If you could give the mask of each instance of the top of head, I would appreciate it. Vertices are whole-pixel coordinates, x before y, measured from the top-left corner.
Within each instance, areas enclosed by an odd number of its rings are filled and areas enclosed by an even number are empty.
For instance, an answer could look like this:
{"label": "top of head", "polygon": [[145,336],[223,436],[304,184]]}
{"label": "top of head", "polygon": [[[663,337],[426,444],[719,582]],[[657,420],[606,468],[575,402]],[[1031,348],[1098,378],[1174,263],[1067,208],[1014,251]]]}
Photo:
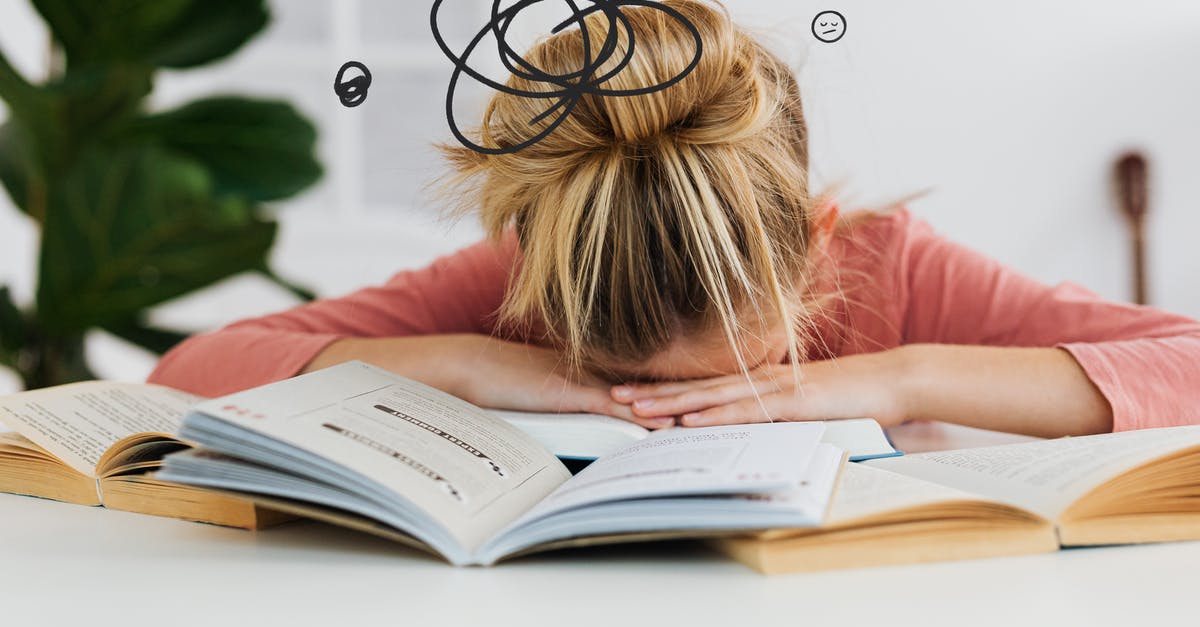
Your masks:
{"label": "top of head", "polygon": [[[804,271],[810,225],[805,128],[797,82],[786,65],[731,22],[723,7],[699,0],[669,0],[663,4],[682,15],[695,29],[650,4],[622,7],[617,26],[601,11],[586,16],[592,64],[613,28],[618,47],[598,65],[595,76],[605,76],[628,56],[627,65],[599,86],[606,91],[629,91],[667,83],[695,60],[697,32],[703,49],[696,67],[677,83],[650,93],[628,96],[585,94],[554,131],[519,152],[487,156],[462,147],[443,147],[462,180],[481,174],[479,193],[471,198],[489,232],[496,235],[515,224],[521,241],[523,267],[508,294],[501,315],[513,319],[538,318],[572,358],[634,360],[663,350],[680,337],[697,330],[724,329],[731,342],[742,313],[791,316],[792,287]],[[500,93],[492,98],[477,134],[481,146],[512,146],[538,134],[560,116],[544,114],[557,100]],[[523,59],[546,74],[565,76],[589,66],[581,29],[571,28],[540,41]],[[516,75],[507,82],[510,88],[541,93],[562,91],[562,85],[539,83]]]}
{"label": "top of head", "polygon": [[[587,74],[582,81],[608,78],[594,87],[607,93],[653,90],[642,95],[612,96],[586,92],[554,132],[541,141],[539,153],[550,155],[622,144],[639,144],[666,138],[692,143],[728,142],[762,129],[769,121],[771,103],[785,95],[764,93],[774,87],[759,75],[779,68],[763,68],[759,45],[735,27],[723,10],[696,1],[670,1],[648,6],[618,7],[612,15],[596,10],[584,18],[588,37],[578,26],[540,40],[523,58],[531,67],[549,76],[567,77],[553,83],[512,75],[506,84],[513,90],[542,93],[561,93],[566,86],[580,83],[579,74]],[[530,124],[558,102],[558,98],[531,98],[501,93],[490,102],[481,131],[488,145],[514,145],[550,126],[560,115],[560,110]],[[687,71],[687,75],[664,89],[655,88],[670,83]],[[700,35],[701,51],[697,51],[696,35]],[[603,49],[608,42],[616,45],[610,50]]]}

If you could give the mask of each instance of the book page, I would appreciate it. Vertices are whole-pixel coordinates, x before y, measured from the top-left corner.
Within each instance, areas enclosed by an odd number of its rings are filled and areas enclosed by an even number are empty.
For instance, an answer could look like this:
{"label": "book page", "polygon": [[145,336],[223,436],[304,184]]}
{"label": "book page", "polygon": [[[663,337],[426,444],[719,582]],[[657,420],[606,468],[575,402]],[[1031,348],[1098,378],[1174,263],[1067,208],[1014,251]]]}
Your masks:
{"label": "book page", "polygon": [[671,428],[652,432],[644,439],[593,463],[559,487],[522,520],[529,519],[587,504],[619,499],[629,499],[668,495],[762,493],[787,489],[804,479],[824,430],[824,424],[813,422],[751,424],[698,428]]}
{"label": "book page", "polygon": [[1200,425],[1084,436],[972,449],[916,454],[904,457],[863,462],[872,466],[954,487],[1031,510],[1052,520],[1083,495],[1108,480],[1134,467],[1176,450],[1200,444]]}
{"label": "book page", "polygon": [[633,423],[615,417],[592,414],[582,414],[522,412],[489,409],[490,413],[506,420],[529,434],[559,458],[593,460],[616,451],[644,438],[649,434],[649,430]]}
{"label": "book page", "polygon": [[842,481],[843,468],[855,465],[846,463],[847,456],[844,450],[822,441],[815,449],[808,468],[800,481],[785,490],[761,493],[726,495],[732,502],[743,501],[755,502],[755,511],[766,511],[770,510],[794,512],[807,512],[814,521],[822,522],[826,518],[834,495]]}
{"label": "book page", "polygon": [[941,502],[964,500],[986,500],[981,497],[960,490],[859,463],[846,464],[829,512],[827,524],[836,525],[879,514]]}
{"label": "book page", "polygon": [[852,461],[899,455],[888,439],[878,422],[869,418],[834,420],[825,422],[826,428],[823,440],[847,452]]}
{"label": "book page", "polygon": [[23,436],[16,432],[9,430],[0,429],[0,448],[18,449],[36,451],[41,451],[41,448]]}
{"label": "book page", "polygon": [[200,404],[195,410],[313,453],[366,478],[406,499],[438,521],[470,552],[483,540],[538,502],[571,475],[555,457],[524,432],[464,400],[365,363],[353,361]]}
{"label": "book page", "polygon": [[189,406],[202,399],[178,390],[151,384],[98,381],[89,381],[18,393],[0,398],[0,421],[27,438],[82,474],[95,476],[97,463],[104,453],[119,440],[138,433],[155,433],[172,434],[177,431]]}
{"label": "book page", "polygon": [[[650,430],[616,417],[588,414],[518,412],[493,409],[489,411],[527,432],[560,458],[593,460],[615,452],[647,436]],[[899,455],[878,423],[872,418],[825,421],[823,440],[847,452],[853,460]]]}

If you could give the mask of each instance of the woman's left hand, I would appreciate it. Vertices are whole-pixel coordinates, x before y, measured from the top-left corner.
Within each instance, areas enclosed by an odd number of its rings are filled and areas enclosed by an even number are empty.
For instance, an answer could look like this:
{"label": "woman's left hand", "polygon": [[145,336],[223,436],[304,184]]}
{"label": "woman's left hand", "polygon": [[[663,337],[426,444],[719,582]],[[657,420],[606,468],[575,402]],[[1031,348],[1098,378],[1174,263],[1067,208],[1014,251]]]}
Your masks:
{"label": "woman's left hand", "polygon": [[886,427],[902,423],[909,417],[907,396],[908,362],[901,348],[876,353],[848,356],[826,361],[811,362],[800,365],[801,379],[798,385],[793,376],[792,366],[787,364],[766,366],[749,372],[749,379],[742,373],[713,378],[660,383],[619,385],[612,389],[613,399],[630,405],[634,414],[645,418],[675,416],[681,425],[691,427],[774,421],[825,420],[870,417]]}

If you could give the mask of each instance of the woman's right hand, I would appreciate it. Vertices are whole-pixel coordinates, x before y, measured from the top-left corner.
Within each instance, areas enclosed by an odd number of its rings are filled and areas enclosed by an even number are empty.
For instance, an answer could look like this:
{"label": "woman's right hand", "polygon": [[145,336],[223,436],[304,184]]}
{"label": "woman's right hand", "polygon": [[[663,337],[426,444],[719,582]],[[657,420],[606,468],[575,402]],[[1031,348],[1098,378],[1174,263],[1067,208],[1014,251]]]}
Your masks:
{"label": "woman's right hand", "polygon": [[305,372],[354,359],[358,359],[425,383],[485,408],[538,412],[604,414],[624,419],[650,429],[662,428],[676,424],[674,417],[648,418],[634,415],[629,405],[615,401],[610,394],[611,383],[589,374],[572,377],[557,352],[547,348],[506,341],[482,335],[461,334],[386,338],[347,338],[331,344],[310,363]]}
{"label": "woman's right hand", "polygon": [[459,337],[458,343],[450,349],[453,362],[459,364],[456,380],[451,383],[452,393],[477,405],[490,408],[540,412],[605,414],[628,420],[650,429],[661,428],[675,424],[674,418],[646,418],[634,415],[629,405],[617,402],[610,395],[611,384],[593,375],[584,374],[577,378],[570,375],[560,355],[552,349],[478,335]]}

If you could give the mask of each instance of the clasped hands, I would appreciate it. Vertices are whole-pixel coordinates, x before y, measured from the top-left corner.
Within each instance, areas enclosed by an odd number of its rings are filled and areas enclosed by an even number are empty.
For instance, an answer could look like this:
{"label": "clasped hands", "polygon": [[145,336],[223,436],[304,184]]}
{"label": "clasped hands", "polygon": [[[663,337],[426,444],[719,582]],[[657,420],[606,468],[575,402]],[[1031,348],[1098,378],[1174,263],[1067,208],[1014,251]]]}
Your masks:
{"label": "clasped hands", "polygon": [[799,382],[794,375],[792,365],[784,364],[764,366],[744,374],[733,374],[712,378],[656,383],[616,385],[610,388],[611,399],[626,407],[637,423],[653,428],[675,425],[694,427],[773,421],[826,420],[867,417],[874,418],[883,426],[891,426],[905,421],[904,377],[895,350],[801,364]]}

